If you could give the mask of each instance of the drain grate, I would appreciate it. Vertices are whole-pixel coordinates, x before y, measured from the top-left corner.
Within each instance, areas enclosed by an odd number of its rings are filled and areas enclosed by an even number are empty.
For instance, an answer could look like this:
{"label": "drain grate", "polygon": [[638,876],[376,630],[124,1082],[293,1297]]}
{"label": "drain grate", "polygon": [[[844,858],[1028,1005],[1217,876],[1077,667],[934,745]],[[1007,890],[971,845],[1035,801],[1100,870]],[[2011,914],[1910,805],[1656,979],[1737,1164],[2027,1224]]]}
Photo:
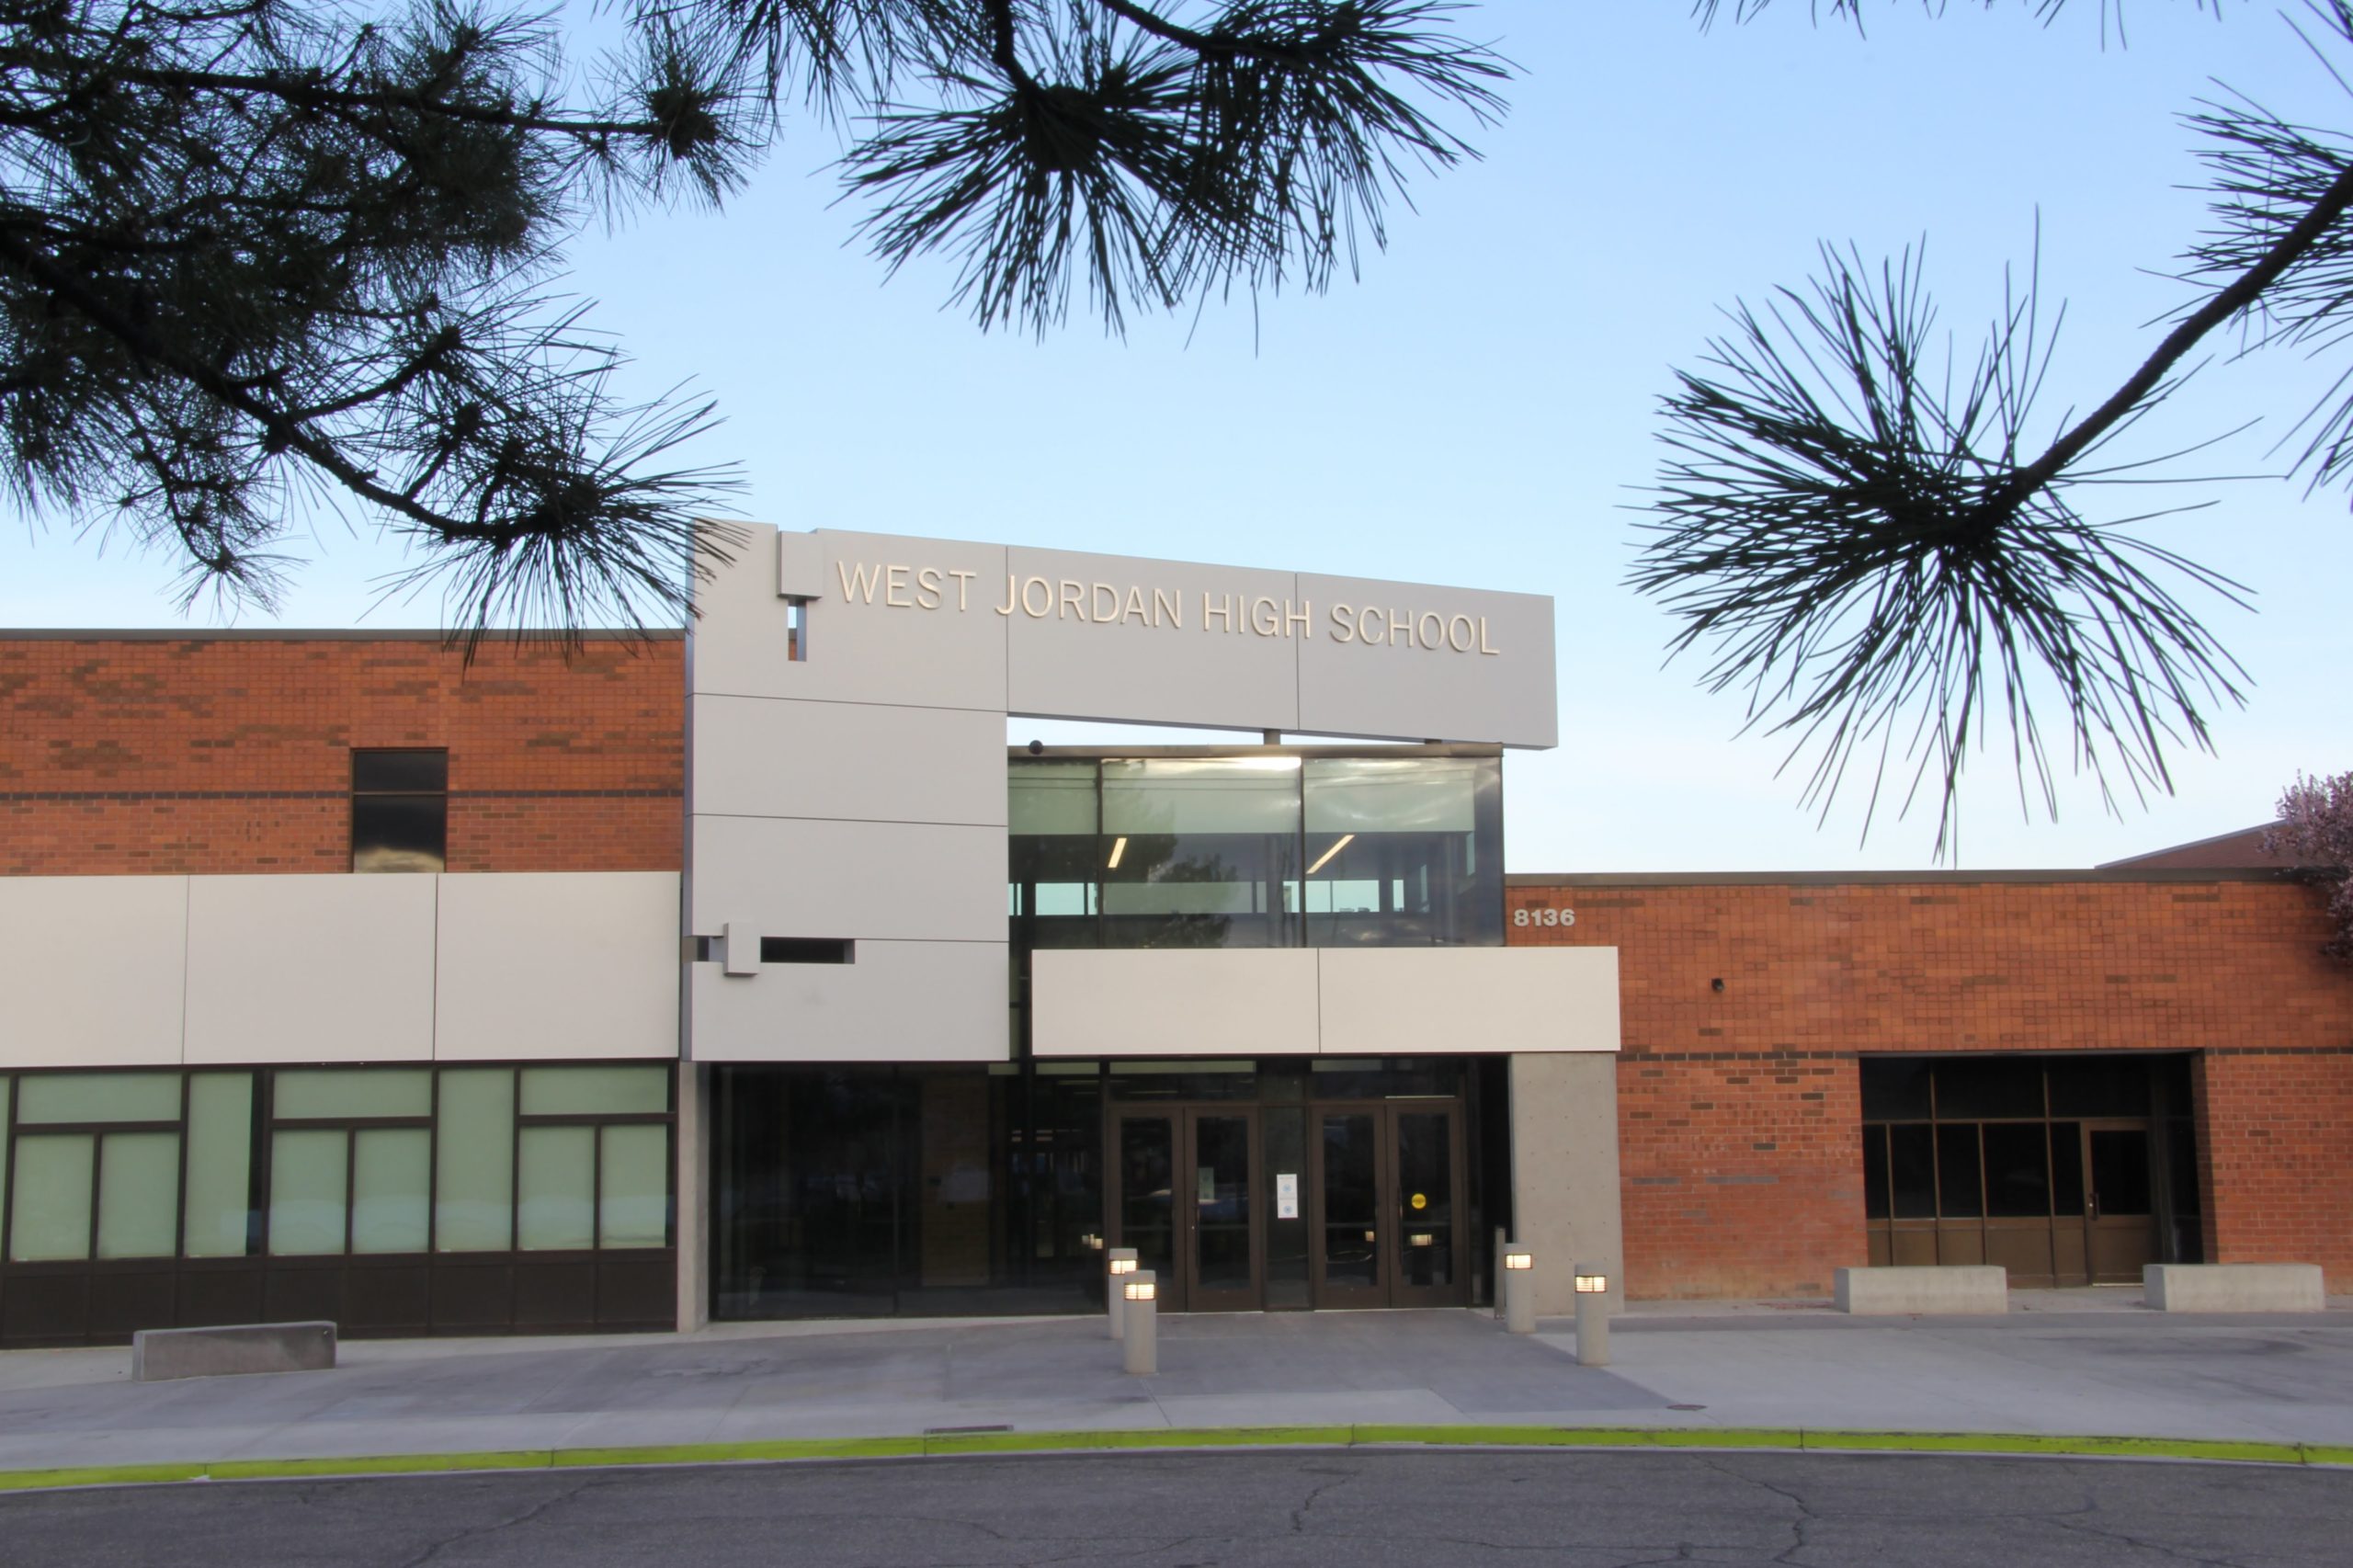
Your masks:
{"label": "drain grate", "polygon": [[1009,1432],[1014,1429],[1009,1424],[937,1426],[924,1428],[924,1435],[931,1436],[983,1434]]}
{"label": "drain grate", "polygon": [[1707,1407],[1703,1404],[1692,1403],[1672,1403],[1666,1407],[1671,1411],[1687,1412],[1701,1411]]}

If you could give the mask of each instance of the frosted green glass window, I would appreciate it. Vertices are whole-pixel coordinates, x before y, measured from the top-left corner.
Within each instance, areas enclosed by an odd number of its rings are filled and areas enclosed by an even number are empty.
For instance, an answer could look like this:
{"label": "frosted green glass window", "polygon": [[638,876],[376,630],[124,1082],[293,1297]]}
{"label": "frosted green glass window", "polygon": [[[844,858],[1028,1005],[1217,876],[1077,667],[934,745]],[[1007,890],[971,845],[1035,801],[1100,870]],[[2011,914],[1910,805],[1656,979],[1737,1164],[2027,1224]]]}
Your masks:
{"label": "frosted green glass window", "polygon": [[1102,764],[1102,833],[1106,835],[1296,835],[1301,827],[1300,760],[1294,757],[1108,760]]}
{"label": "frosted green glass window", "polygon": [[273,1134],[268,1231],[269,1252],[275,1256],[311,1256],[344,1252],[347,1186],[347,1133],[339,1130],[278,1131]]}
{"label": "frosted green glass window", "polygon": [[419,1253],[426,1250],[431,1134],[426,1128],[359,1130],[355,1132],[350,1250],[356,1254]]}
{"label": "frosted green glass window", "polygon": [[98,1258],[168,1257],[176,1254],[179,1187],[179,1134],[167,1132],[112,1133],[102,1140],[99,1155],[97,1255]]}
{"label": "frosted green glass window", "polygon": [[505,1251],[512,1247],[514,1072],[501,1068],[448,1070],[440,1074],[435,1244],[441,1251]]}
{"label": "frosted green glass window", "polygon": [[672,1070],[664,1066],[617,1066],[525,1068],[522,1073],[520,1113],[526,1116],[562,1116],[663,1114],[668,1110],[668,1082]]}
{"label": "frosted green glass window", "polygon": [[1312,758],[1303,769],[1305,828],[1310,834],[1331,833],[1471,834],[1476,828],[1477,794],[1499,773],[1499,765],[1492,759],[1417,757],[1414,758]]}
{"label": "frosted green glass window", "polygon": [[88,1257],[95,1138],[90,1135],[20,1136],[16,1140],[16,1151],[10,1253],[13,1261],[79,1260]]}
{"label": "frosted green glass window", "polygon": [[1009,769],[1008,833],[1012,835],[1093,835],[1097,830],[1097,769],[1094,761],[1056,761],[1017,762]]}
{"label": "frosted green glass window", "polygon": [[431,1072],[427,1068],[281,1071],[275,1075],[273,1114],[277,1119],[345,1119],[425,1117],[431,1114]]}
{"label": "frosted green glass window", "polygon": [[180,1119],[180,1077],[176,1073],[117,1073],[109,1074],[33,1074],[22,1077],[17,1119],[20,1124],[89,1122],[176,1121]]}
{"label": "frosted green glass window", "polygon": [[600,1129],[603,1142],[600,1173],[601,1188],[598,1219],[598,1244],[608,1247],[657,1247],[665,1244],[668,1200],[668,1127],[656,1125],[621,1125]]}
{"label": "frosted green glass window", "polygon": [[518,1231],[521,1250],[588,1249],[595,1241],[595,1127],[525,1127],[520,1136]]}
{"label": "frosted green glass window", "polygon": [[[6,1075],[0,1075],[0,1134],[4,1134],[9,1124],[12,1082]],[[0,1142],[0,1215],[6,1215],[8,1176],[8,1162],[5,1144]]]}
{"label": "frosted green glass window", "polygon": [[242,1256],[247,1252],[251,1201],[253,1078],[251,1074],[193,1074],[188,1085],[187,1196],[183,1253],[189,1257]]}

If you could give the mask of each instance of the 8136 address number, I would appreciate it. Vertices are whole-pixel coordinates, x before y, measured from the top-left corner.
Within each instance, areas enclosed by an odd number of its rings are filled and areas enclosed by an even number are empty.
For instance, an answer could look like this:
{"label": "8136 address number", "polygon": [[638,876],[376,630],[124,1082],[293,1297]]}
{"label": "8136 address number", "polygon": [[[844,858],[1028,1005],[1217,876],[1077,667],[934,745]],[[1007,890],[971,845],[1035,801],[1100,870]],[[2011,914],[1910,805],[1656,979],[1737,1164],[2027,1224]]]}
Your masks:
{"label": "8136 address number", "polygon": [[1573,909],[1548,907],[1530,908],[1523,907],[1514,911],[1513,924],[1518,926],[1574,926],[1576,915]]}

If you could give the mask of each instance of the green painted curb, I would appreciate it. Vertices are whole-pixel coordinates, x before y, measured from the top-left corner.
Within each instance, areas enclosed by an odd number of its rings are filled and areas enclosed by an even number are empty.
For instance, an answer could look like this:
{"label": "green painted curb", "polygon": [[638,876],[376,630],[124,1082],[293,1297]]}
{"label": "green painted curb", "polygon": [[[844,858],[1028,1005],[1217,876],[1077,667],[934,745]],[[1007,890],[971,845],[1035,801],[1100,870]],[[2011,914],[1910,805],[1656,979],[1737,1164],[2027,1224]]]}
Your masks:
{"label": "green painted curb", "polygon": [[917,1436],[766,1440],[722,1443],[187,1462],[0,1471],[0,1491],[233,1480],[493,1471],[542,1469],[893,1459],[985,1454],[1173,1450],[1236,1447],[1341,1448],[1408,1445],[1433,1448],[1565,1448],[1604,1449],[1747,1449],[1978,1454],[2353,1466],[2353,1447],[2233,1440],[1988,1433],[1934,1433],[1761,1428],[1368,1425],[949,1433]]}

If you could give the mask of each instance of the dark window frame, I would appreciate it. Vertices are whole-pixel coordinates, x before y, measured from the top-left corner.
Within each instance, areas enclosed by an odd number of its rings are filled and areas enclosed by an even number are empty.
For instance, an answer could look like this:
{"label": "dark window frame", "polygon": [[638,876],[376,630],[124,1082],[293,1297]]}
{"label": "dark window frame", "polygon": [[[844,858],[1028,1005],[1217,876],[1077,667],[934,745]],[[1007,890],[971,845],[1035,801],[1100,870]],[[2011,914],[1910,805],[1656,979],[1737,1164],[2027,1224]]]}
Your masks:
{"label": "dark window frame", "polygon": [[[449,747],[355,747],[350,750],[349,831],[350,868],[357,874],[381,874],[428,870],[437,873],[447,869],[449,833]],[[372,843],[363,845],[363,807],[377,802],[438,802],[438,831],[431,867],[397,867],[362,864],[363,848],[378,847]],[[362,784],[369,761],[390,756],[431,756],[440,759],[440,784],[438,790]],[[381,833],[369,836],[381,840]]]}

